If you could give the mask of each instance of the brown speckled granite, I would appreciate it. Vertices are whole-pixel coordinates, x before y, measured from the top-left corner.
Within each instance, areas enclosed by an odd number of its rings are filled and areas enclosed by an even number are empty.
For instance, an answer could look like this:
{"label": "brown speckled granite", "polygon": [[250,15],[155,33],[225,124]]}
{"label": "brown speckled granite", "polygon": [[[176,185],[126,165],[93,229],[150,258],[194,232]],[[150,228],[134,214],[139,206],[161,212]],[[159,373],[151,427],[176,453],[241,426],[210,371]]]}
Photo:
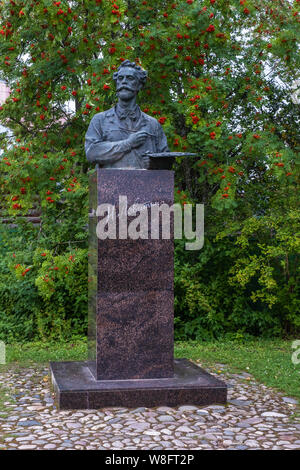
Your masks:
{"label": "brown speckled granite", "polygon": [[122,292],[127,291],[134,292],[150,290],[173,290],[173,240],[99,240],[98,249],[98,292]]}
{"label": "brown speckled granite", "polygon": [[[89,359],[94,360],[93,346],[96,341],[96,367],[92,367],[93,373],[96,369],[96,378],[100,380],[129,379],[138,379],[158,377],[172,377],[173,373],[173,251],[173,232],[169,240],[160,239],[134,240],[99,240],[94,232],[98,219],[95,215],[90,217],[90,245],[89,304],[90,308],[89,319],[90,348]],[[90,214],[96,214],[97,205],[104,203],[115,204],[118,213],[120,195],[127,197],[129,207],[133,204],[164,204],[172,205],[174,196],[174,172],[163,170],[159,171],[129,170],[109,170],[97,169],[90,179]],[[148,214],[150,227],[150,208]]]}
{"label": "brown speckled granite", "polygon": [[96,235],[97,218],[93,214],[93,210],[97,205],[97,173],[95,172],[89,177],[89,241],[88,264],[88,356],[90,361],[96,361],[96,317],[97,287],[97,276],[98,254],[98,241]]}
{"label": "brown speckled granite", "polygon": [[206,405],[217,403],[226,403],[227,386],[189,361],[182,359],[173,361],[173,240],[98,240],[96,233],[98,218],[94,215],[98,204],[105,202],[117,205],[119,195],[128,195],[128,207],[134,203],[162,203],[173,204],[173,172],[165,171],[119,170],[98,170],[90,178],[90,208],[89,275],[89,353],[87,362],[72,362],[50,363],[52,382],[56,397],[57,406],[61,409],[91,409],[114,406],[134,408],[138,406],[177,406],[185,404]]}
{"label": "brown speckled granite", "polygon": [[186,404],[191,404],[200,406],[226,403],[227,389],[225,383],[215,378],[196,365],[185,359],[176,359],[174,366],[174,374],[173,378],[157,379],[129,380],[116,380],[96,381],[86,362],[72,362],[50,363],[52,381],[56,395],[56,404],[61,409],[94,409],[112,406],[134,408],[138,406],[152,407],[157,406],[178,406]]}
{"label": "brown speckled granite", "polygon": [[118,293],[106,292],[98,295],[98,302],[99,310],[97,324],[97,378],[101,380],[139,378],[172,377],[173,373],[173,291],[154,290],[150,291],[122,292]]}

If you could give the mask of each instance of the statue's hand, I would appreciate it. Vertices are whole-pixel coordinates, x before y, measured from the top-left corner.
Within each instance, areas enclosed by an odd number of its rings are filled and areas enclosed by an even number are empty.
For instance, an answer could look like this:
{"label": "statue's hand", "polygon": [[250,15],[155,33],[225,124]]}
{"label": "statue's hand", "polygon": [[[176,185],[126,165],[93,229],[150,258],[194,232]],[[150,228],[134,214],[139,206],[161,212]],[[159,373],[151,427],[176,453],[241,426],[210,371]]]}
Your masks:
{"label": "statue's hand", "polygon": [[149,156],[147,155],[147,151],[146,153],[142,155],[143,162],[145,166],[146,169],[149,169],[150,167],[151,160]]}
{"label": "statue's hand", "polygon": [[142,145],[143,145],[149,134],[147,132],[143,131],[140,131],[136,133],[129,136],[129,137],[127,140],[128,143],[130,143],[131,147],[134,148],[138,147]]}

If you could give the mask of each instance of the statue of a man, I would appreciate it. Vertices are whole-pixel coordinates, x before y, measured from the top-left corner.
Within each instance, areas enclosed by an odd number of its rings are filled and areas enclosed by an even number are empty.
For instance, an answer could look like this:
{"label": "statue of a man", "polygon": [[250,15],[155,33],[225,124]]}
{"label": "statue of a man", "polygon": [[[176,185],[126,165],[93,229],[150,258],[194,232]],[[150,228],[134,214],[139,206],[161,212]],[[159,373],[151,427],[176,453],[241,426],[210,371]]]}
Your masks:
{"label": "statue of a man", "polygon": [[[150,168],[150,159],[144,153],[159,153],[168,151],[167,139],[159,122],[155,119],[142,112],[136,101],[138,92],[145,84],[147,77],[147,72],[133,62],[125,60],[113,75],[116,85],[118,102],[113,108],[95,115],[92,119],[86,134],[85,147],[87,159],[98,164],[101,168],[146,169]],[[172,164],[172,159],[157,158],[155,164],[151,163],[151,168],[169,169]]]}

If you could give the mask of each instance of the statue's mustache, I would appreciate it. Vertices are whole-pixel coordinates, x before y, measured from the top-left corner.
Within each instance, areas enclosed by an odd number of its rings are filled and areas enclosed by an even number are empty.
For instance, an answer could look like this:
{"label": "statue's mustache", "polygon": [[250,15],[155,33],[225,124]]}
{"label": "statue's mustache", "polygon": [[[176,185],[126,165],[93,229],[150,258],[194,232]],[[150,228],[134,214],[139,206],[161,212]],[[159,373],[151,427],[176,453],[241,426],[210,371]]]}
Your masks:
{"label": "statue's mustache", "polygon": [[125,90],[131,91],[135,91],[135,90],[127,86],[119,86],[121,87],[117,88],[117,91],[120,91],[124,89]]}

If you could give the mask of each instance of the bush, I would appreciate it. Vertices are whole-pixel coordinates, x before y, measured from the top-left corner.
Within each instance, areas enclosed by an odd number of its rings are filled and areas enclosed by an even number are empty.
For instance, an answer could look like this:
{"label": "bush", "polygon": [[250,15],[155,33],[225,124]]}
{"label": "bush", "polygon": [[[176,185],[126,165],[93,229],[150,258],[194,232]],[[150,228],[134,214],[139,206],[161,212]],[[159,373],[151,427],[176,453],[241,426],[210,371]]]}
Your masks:
{"label": "bush", "polygon": [[[2,239],[0,269],[0,339],[7,341],[26,341],[34,339],[65,339],[77,334],[81,335],[86,334],[87,324],[87,249],[71,249],[58,256],[49,250],[44,251],[38,246],[23,246],[18,245],[20,231],[7,232],[2,229]],[[15,251],[6,251],[8,242],[10,249],[15,244]]]}
{"label": "bush", "polygon": [[175,311],[176,339],[202,339],[219,338],[225,335],[238,334],[268,337],[294,335],[300,333],[299,256],[300,241],[299,236],[299,213],[296,190],[289,192],[285,187],[269,196],[268,206],[263,215],[257,214],[244,220],[240,211],[235,212],[231,217],[227,215],[225,224],[219,214],[208,211],[203,250],[193,253],[184,251],[182,241],[176,242],[175,271],[175,290],[176,294]]}

